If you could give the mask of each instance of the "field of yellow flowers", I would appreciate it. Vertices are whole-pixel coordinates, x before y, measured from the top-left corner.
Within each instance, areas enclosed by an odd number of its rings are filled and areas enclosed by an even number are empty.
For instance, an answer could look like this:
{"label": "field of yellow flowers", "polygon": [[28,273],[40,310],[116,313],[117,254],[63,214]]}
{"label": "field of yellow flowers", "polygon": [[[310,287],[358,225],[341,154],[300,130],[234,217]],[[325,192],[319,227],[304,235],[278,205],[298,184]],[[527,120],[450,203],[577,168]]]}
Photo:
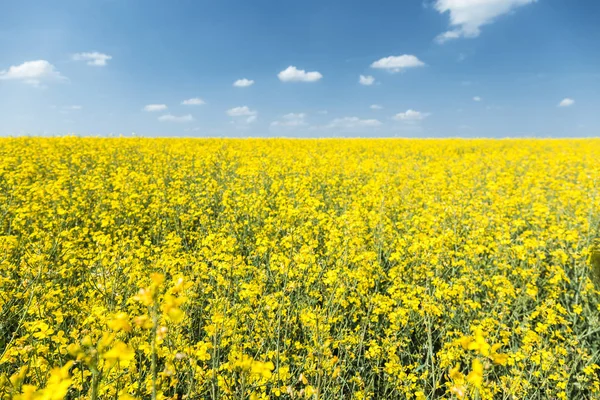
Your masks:
{"label": "field of yellow flowers", "polygon": [[69,137],[52,139],[0,138],[0,399],[554,399],[600,398],[600,338],[599,285],[595,283],[593,243],[600,235],[600,140],[280,140],[86,139]]}

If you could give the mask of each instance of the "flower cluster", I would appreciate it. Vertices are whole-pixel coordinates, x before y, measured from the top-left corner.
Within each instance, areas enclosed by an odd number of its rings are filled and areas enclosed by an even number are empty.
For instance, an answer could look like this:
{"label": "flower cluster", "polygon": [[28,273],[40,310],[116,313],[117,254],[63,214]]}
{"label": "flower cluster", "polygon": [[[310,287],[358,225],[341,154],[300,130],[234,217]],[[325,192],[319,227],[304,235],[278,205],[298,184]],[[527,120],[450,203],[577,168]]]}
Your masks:
{"label": "flower cluster", "polygon": [[563,399],[600,397],[599,341],[600,247],[600,140],[257,140],[105,139],[101,138],[0,138],[0,399],[315,399],[319,398],[386,399]]}

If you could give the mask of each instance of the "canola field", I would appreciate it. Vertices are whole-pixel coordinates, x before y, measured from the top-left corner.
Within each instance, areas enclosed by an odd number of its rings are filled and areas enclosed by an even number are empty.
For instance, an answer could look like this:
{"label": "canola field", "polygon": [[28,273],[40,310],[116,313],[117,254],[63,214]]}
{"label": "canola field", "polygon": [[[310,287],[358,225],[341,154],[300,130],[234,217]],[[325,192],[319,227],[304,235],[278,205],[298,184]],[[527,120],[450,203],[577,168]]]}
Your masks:
{"label": "canola field", "polygon": [[68,138],[0,138],[0,399],[600,399],[600,286],[596,283],[594,243],[600,235],[600,140],[260,140],[110,139]]}

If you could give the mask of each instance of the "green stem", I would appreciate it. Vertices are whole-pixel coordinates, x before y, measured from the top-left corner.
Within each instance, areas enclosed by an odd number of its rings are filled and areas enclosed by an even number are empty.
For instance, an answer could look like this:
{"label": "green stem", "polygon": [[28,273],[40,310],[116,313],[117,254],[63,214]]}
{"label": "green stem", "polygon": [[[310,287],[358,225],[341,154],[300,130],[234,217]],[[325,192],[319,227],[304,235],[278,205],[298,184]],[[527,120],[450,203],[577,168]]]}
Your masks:
{"label": "green stem", "polygon": [[157,358],[156,345],[157,325],[158,323],[156,314],[156,310],[153,310],[152,313],[153,322],[151,342],[151,350],[152,354],[151,361],[152,385],[152,400],[156,400],[157,396],[157,390],[156,386],[157,380]]}
{"label": "green stem", "polygon": [[97,400],[98,398],[98,388],[100,379],[100,375],[99,371],[95,368],[93,368],[92,371],[92,379],[91,396],[91,400]]}

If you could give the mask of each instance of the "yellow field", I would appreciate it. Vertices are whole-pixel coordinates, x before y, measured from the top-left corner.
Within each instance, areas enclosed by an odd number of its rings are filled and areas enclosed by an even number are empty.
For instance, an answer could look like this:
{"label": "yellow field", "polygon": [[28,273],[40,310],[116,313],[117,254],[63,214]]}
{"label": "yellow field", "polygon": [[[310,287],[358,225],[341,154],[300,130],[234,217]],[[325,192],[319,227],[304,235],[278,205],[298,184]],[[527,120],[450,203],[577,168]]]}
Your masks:
{"label": "yellow field", "polygon": [[480,141],[446,140],[254,140],[34,139],[0,139],[0,399],[153,399],[301,399],[423,399],[427,398],[562,399],[600,398],[600,327],[597,289],[590,260],[591,246],[600,233],[600,140]]}

